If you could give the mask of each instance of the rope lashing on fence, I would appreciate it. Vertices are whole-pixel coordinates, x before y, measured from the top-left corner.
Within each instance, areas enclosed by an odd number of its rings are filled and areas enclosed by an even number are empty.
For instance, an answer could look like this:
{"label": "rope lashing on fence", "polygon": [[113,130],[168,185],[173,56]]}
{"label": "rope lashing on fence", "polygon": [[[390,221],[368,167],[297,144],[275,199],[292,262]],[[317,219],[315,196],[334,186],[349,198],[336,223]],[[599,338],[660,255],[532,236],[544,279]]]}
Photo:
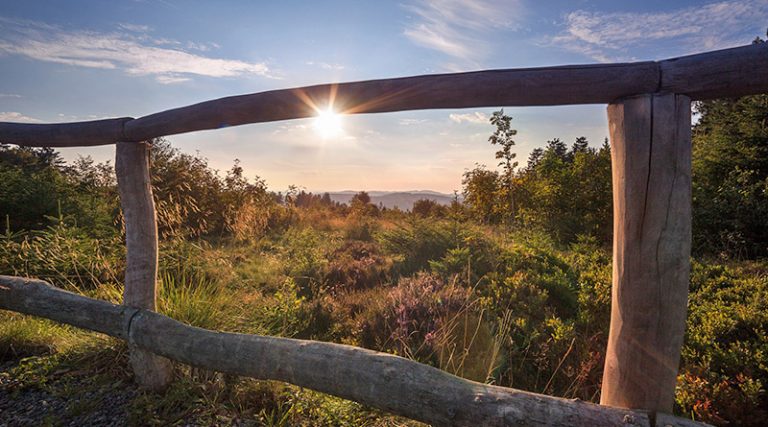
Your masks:
{"label": "rope lashing on fence", "polygon": [[43,317],[118,338],[157,354],[197,367],[264,380],[278,380],[359,402],[372,407],[435,425],[492,426],[522,425],[529,426],[560,426],[567,425],[651,427],[656,425],[680,427],[704,426],[704,424],[666,415],[604,406],[478,383],[460,378],[435,368],[400,357],[351,346],[323,342],[218,332],[188,326],[160,314],[94,299],[56,288],[43,281],[0,275],[0,308]]}
{"label": "rope lashing on fence", "polygon": [[318,108],[325,108],[332,99],[334,111],[346,114],[376,113],[426,109],[465,108],[511,106],[536,106],[607,103],[636,94],[664,92],[683,94],[695,100],[737,96],[768,92],[768,43],[763,43],[653,62],[577,65],[519,69],[492,70],[330,84],[279,90],[223,98],[165,111],[134,119],[129,117],[85,122],[51,124],[0,123],[0,142],[28,146],[45,146],[56,147],[106,145],[122,141],[129,142],[143,141],[162,136],[255,123],[315,117]]}

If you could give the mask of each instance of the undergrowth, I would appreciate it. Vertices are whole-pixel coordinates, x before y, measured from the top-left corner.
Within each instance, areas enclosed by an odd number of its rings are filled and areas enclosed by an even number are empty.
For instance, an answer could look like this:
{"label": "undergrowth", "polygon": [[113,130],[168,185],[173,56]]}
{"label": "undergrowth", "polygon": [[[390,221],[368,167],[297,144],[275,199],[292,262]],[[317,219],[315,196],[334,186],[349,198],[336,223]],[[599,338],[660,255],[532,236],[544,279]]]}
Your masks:
{"label": "undergrowth", "polygon": [[[321,217],[317,226],[300,222],[250,240],[168,238],[162,242],[158,286],[158,311],[187,324],[208,329],[339,342],[397,354],[478,381],[588,401],[598,401],[610,310],[611,254],[594,239],[583,237],[566,247],[535,231],[507,233],[498,228],[448,220],[391,217],[376,219]],[[56,396],[75,395],[65,412],[45,421],[54,424],[99,412],[99,399],[124,392],[123,415],[130,425],[336,425],[392,425],[417,424],[347,401],[289,385],[234,377],[177,365],[175,382],[162,395],[137,390],[128,369],[125,344],[99,335],[17,313],[0,312],[0,363],[5,363],[0,379],[0,395],[14,396],[33,388]],[[767,333],[768,269],[764,262],[718,263],[694,262],[688,324],[676,399],[678,414],[716,424],[759,425],[766,416]],[[62,218],[41,232],[0,236],[0,273],[35,276],[72,291],[119,304],[122,298],[121,240],[93,240]]]}

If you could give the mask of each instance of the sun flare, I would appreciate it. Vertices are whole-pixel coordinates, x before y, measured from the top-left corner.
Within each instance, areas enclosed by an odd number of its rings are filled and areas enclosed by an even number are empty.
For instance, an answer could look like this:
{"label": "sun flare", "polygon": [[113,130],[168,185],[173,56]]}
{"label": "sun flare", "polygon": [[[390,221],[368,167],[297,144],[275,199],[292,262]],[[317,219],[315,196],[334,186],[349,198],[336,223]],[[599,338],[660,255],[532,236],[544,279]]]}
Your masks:
{"label": "sun flare", "polygon": [[341,120],[341,115],[335,112],[331,109],[317,111],[319,112],[315,119],[314,126],[317,133],[324,139],[340,136],[343,132]]}

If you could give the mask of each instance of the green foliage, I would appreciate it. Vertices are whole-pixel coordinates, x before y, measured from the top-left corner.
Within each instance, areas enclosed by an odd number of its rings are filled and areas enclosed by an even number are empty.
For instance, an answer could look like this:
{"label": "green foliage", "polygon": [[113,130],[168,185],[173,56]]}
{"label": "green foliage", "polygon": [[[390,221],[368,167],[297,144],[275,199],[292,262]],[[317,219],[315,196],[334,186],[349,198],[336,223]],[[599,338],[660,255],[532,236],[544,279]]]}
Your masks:
{"label": "green foliage", "polygon": [[741,257],[756,257],[768,255],[768,196],[768,94],[740,98],[705,101],[696,104],[696,110],[700,117],[693,130],[693,223],[695,250],[700,253],[721,253]]}
{"label": "green foliage", "polygon": [[495,111],[490,119],[490,123],[496,128],[493,134],[489,137],[489,141],[494,145],[499,145],[500,149],[495,154],[496,159],[502,159],[498,165],[502,167],[503,171],[500,175],[496,198],[496,205],[495,209],[499,217],[508,224],[515,219],[515,187],[514,183],[515,173],[515,169],[518,165],[518,161],[514,161],[517,154],[511,151],[515,144],[513,137],[517,134],[516,130],[511,128],[511,123],[512,117],[505,115],[503,109]]}
{"label": "green foliage", "polygon": [[179,274],[166,273],[161,275],[158,287],[158,311],[170,317],[189,325],[209,329],[219,329],[223,326],[222,307],[225,303],[226,294],[220,289],[217,283],[184,271]]}
{"label": "green foliage", "polygon": [[87,335],[75,329],[65,325],[61,325],[46,319],[41,319],[10,312],[1,312],[0,317],[0,362],[11,360],[18,360],[30,356],[49,354],[66,351],[71,348],[83,344],[86,340]]}
{"label": "green foliage", "polygon": [[411,212],[415,215],[423,218],[432,217],[439,217],[437,218],[445,217],[447,213],[447,209],[442,205],[432,200],[428,199],[419,199],[412,205]]}
{"label": "green foliage", "polygon": [[764,388],[768,380],[768,271],[764,264],[746,264],[733,268],[728,266],[694,263],[691,281],[691,288],[686,339],[682,354],[682,368],[678,383],[677,403],[683,413],[692,414],[698,419],[717,424],[733,423],[746,426],[761,426],[768,415],[768,398]]}
{"label": "green foliage", "polygon": [[379,209],[371,203],[371,199],[367,192],[361,191],[353,196],[350,202],[350,215],[357,218],[374,217],[379,215]]}
{"label": "green foliage", "polygon": [[309,318],[304,302],[305,298],[300,296],[298,287],[293,278],[287,278],[273,296],[271,301],[261,309],[260,317],[260,321],[267,334],[288,337],[293,337],[298,335],[302,332],[307,329]]}
{"label": "green foliage", "polygon": [[381,231],[377,238],[386,253],[391,254],[395,260],[394,270],[397,275],[408,276],[428,268],[430,260],[438,260],[442,258],[447,250],[458,245],[460,237],[443,223],[415,218],[411,218],[405,224],[399,224],[394,228]]}
{"label": "green foliage", "polygon": [[[612,230],[611,160],[610,147],[606,141],[600,149],[589,148],[586,138],[580,136],[569,151],[564,142],[557,139],[550,141],[545,149],[536,148],[531,154],[526,167],[514,173],[517,163],[503,151],[496,153],[506,159],[501,164],[504,168],[503,173],[488,170],[482,164],[464,173],[462,182],[464,202],[468,207],[471,218],[483,223],[498,223],[503,221],[509,225],[514,218],[518,226],[545,230],[562,243],[573,243],[578,235],[589,235],[597,237],[601,242],[610,242]],[[498,125],[505,129],[510,126],[501,117],[493,116]],[[493,137],[500,142],[504,138],[496,134],[507,131],[497,129]]]}
{"label": "green foliage", "polygon": [[334,290],[347,289],[358,289],[371,288],[375,286],[380,286],[386,283],[392,266],[392,261],[381,254],[378,245],[371,242],[352,241],[347,241],[329,255],[329,259],[323,273],[323,282]]}
{"label": "green foliage", "polygon": [[95,165],[90,158],[81,158],[69,167],[65,166],[58,153],[49,148],[31,149],[0,144],[0,218],[9,220],[10,229],[16,231],[42,229],[51,224],[51,219],[56,220],[60,215],[75,219],[77,224],[88,228],[90,235],[103,237],[110,232],[111,220],[117,204],[114,192],[108,189],[114,185],[109,164]]}
{"label": "green foliage", "polygon": [[534,151],[526,167],[518,173],[516,179],[518,207],[518,215],[522,224],[543,229],[562,242],[569,243],[575,241],[577,235],[593,235],[602,242],[609,242],[612,234],[611,156],[608,141],[598,150],[588,147],[586,138],[578,138],[570,152],[559,138],[549,142],[545,150]]}
{"label": "green foliage", "polygon": [[0,274],[40,278],[60,286],[78,289],[95,289],[103,283],[117,282],[124,267],[124,250],[116,235],[104,240],[88,236],[83,229],[76,227],[62,216],[49,220],[54,223],[44,229],[25,233],[6,233],[0,236]]}
{"label": "green foliage", "polygon": [[314,286],[321,284],[322,276],[328,262],[326,254],[333,243],[333,239],[310,227],[292,227],[282,237],[281,253],[284,258],[291,261],[285,266],[285,274],[293,279],[299,287],[301,296],[312,296]]}
{"label": "green foliage", "polygon": [[494,223],[499,221],[497,197],[499,193],[499,173],[489,170],[483,165],[478,165],[472,170],[464,172],[462,182],[464,201],[468,208],[471,217],[483,223]]}
{"label": "green foliage", "polygon": [[[565,258],[551,248],[536,247],[525,244],[514,243],[498,254],[497,269],[487,275],[488,284],[482,291],[494,301],[499,302],[504,301],[503,306],[496,305],[495,310],[500,312],[507,309],[525,310],[529,317],[544,316],[548,313],[556,313],[561,316],[569,318],[575,315],[578,308],[576,275]],[[523,301],[516,301],[519,295],[524,295]]]}

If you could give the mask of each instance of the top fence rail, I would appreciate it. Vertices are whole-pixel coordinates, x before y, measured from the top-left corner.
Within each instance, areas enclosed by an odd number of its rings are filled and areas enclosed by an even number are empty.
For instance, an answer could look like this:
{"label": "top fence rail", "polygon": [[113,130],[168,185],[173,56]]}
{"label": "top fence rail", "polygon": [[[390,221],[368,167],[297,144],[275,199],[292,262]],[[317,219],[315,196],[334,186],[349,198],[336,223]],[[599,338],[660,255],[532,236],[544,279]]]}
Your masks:
{"label": "top fence rail", "polygon": [[336,112],[347,114],[378,113],[410,110],[510,106],[536,106],[609,103],[620,98],[647,93],[666,92],[684,94],[695,100],[748,95],[768,92],[768,42],[658,61],[610,64],[574,65],[536,68],[493,70],[328,84],[263,92],[222,98],[157,113],[135,119],[129,117],[83,122],[50,124],[0,123],[0,143],[30,146],[67,147],[105,145],[121,142],[136,142],[169,135],[241,125],[311,117],[331,104]]}

